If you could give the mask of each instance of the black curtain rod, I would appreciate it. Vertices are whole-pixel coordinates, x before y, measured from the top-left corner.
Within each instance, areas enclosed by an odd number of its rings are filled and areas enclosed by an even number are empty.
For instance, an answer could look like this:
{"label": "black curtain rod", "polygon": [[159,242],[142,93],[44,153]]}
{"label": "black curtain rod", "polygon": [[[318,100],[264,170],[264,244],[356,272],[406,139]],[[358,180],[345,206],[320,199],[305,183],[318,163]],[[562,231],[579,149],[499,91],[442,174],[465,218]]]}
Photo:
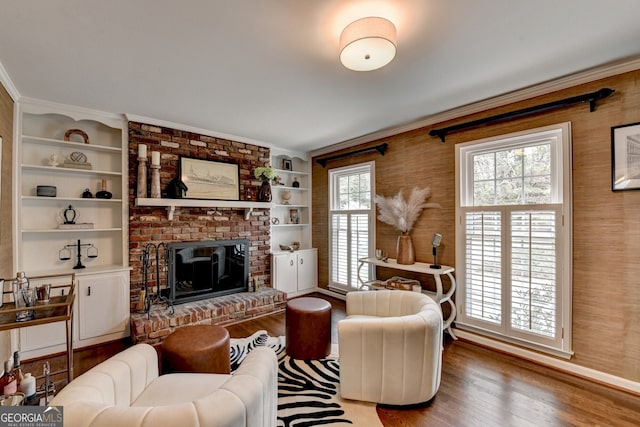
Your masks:
{"label": "black curtain rod", "polygon": [[568,98],[552,102],[501,114],[472,121],[451,126],[439,129],[434,129],[429,132],[429,136],[438,136],[444,144],[446,136],[449,133],[458,131],[487,124],[520,117],[557,108],[588,101],[590,105],[590,112],[595,111],[595,101],[606,98],[616,91],[607,87],[594,92]]}
{"label": "black curtain rod", "polygon": [[387,142],[379,145],[360,149],[331,156],[325,158],[317,159],[316,163],[320,164],[324,168],[327,162],[329,161],[338,159],[350,156],[367,152],[376,151],[381,155],[384,156],[386,150],[388,146]]}

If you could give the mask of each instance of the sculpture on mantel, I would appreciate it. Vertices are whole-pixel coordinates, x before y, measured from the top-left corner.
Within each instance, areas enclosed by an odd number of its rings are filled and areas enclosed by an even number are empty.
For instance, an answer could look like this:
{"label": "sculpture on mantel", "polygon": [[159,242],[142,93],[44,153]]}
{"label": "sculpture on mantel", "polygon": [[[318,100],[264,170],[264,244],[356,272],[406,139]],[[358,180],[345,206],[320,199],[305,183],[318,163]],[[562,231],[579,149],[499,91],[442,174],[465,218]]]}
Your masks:
{"label": "sculpture on mantel", "polygon": [[414,187],[408,199],[404,199],[401,189],[396,196],[390,197],[386,197],[379,195],[375,195],[375,202],[378,206],[379,212],[378,220],[393,226],[402,233],[398,236],[397,247],[397,263],[408,265],[415,263],[415,253],[411,237],[409,233],[413,227],[423,209],[426,208],[440,208],[441,206],[437,203],[425,203],[430,195],[430,191],[429,187],[422,188]]}

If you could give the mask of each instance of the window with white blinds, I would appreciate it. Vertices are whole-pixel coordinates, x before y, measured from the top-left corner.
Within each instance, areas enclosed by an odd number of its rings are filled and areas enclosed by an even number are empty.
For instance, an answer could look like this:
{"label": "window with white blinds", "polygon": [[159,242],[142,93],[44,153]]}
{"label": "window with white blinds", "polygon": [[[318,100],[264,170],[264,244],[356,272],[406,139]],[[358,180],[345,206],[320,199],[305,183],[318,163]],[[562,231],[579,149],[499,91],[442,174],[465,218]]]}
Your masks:
{"label": "window with white blinds", "polygon": [[[374,191],[373,184],[373,162],[358,165],[334,169],[329,171],[330,203],[329,221],[330,275],[330,286],[345,290],[350,290],[358,288],[360,284],[358,280],[358,259],[372,256],[374,216],[374,212],[372,203]],[[363,278],[367,278],[368,272],[361,272]]]}
{"label": "window with white blinds", "polygon": [[457,190],[456,195],[458,222],[456,255],[459,311],[456,326],[565,356],[571,353],[571,271],[570,128],[568,123],[501,137],[461,144],[456,147]]}

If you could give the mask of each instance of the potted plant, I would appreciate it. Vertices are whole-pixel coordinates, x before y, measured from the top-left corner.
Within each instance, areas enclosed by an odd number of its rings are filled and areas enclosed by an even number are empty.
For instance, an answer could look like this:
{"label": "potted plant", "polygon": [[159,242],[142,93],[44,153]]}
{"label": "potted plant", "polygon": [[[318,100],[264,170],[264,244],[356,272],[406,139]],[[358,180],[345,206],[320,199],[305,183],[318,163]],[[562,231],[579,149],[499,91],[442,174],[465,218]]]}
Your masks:
{"label": "potted plant", "polygon": [[419,216],[424,208],[440,208],[439,203],[426,203],[426,199],[430,196],[430,191],[429,187],[422,188],[414,187],[408,199],[404,199],[402,189],[394,197],[385,197],[380,195],[376,195],[374,201],[378,205],[379,213],[378,219],[383,222],[393,226],[402,233],[398,236],[397,247],[397,263],[406,265],[415,263],[415,253],[411,237],[409,233],[413,227]]}
{"label": "potted plant", "polygon": [[254,176],[262,181],[262,183],[257,196],[257,200],[263,202],[270,202],[272,199],[272,193],[271,189],[270,182],[276,180],[278,176],[275,170],[270,165],[265,167],[257,167],[254,171]]}

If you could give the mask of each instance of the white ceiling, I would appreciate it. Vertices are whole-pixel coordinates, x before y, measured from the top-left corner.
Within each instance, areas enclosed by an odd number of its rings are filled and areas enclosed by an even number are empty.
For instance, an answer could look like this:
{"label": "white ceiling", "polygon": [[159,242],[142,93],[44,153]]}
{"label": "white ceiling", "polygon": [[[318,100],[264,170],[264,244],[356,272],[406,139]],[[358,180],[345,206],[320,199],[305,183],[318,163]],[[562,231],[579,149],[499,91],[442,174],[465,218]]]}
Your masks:
{"label": "white ceiling", "polygon": [[[640,1],[636,0],[324,0],[46,0],[0,0],[0,62],[20,95],[111,112],[132,114],[219,132],[291,150],[309,151],[415,121],[446,110],[640,54]],[[370,15],[386,16],[396,24],[398,36],[397,56],[388,66],[373,72],[354,72],[341,67],[337,54],[340,30],[354,19]]]}

